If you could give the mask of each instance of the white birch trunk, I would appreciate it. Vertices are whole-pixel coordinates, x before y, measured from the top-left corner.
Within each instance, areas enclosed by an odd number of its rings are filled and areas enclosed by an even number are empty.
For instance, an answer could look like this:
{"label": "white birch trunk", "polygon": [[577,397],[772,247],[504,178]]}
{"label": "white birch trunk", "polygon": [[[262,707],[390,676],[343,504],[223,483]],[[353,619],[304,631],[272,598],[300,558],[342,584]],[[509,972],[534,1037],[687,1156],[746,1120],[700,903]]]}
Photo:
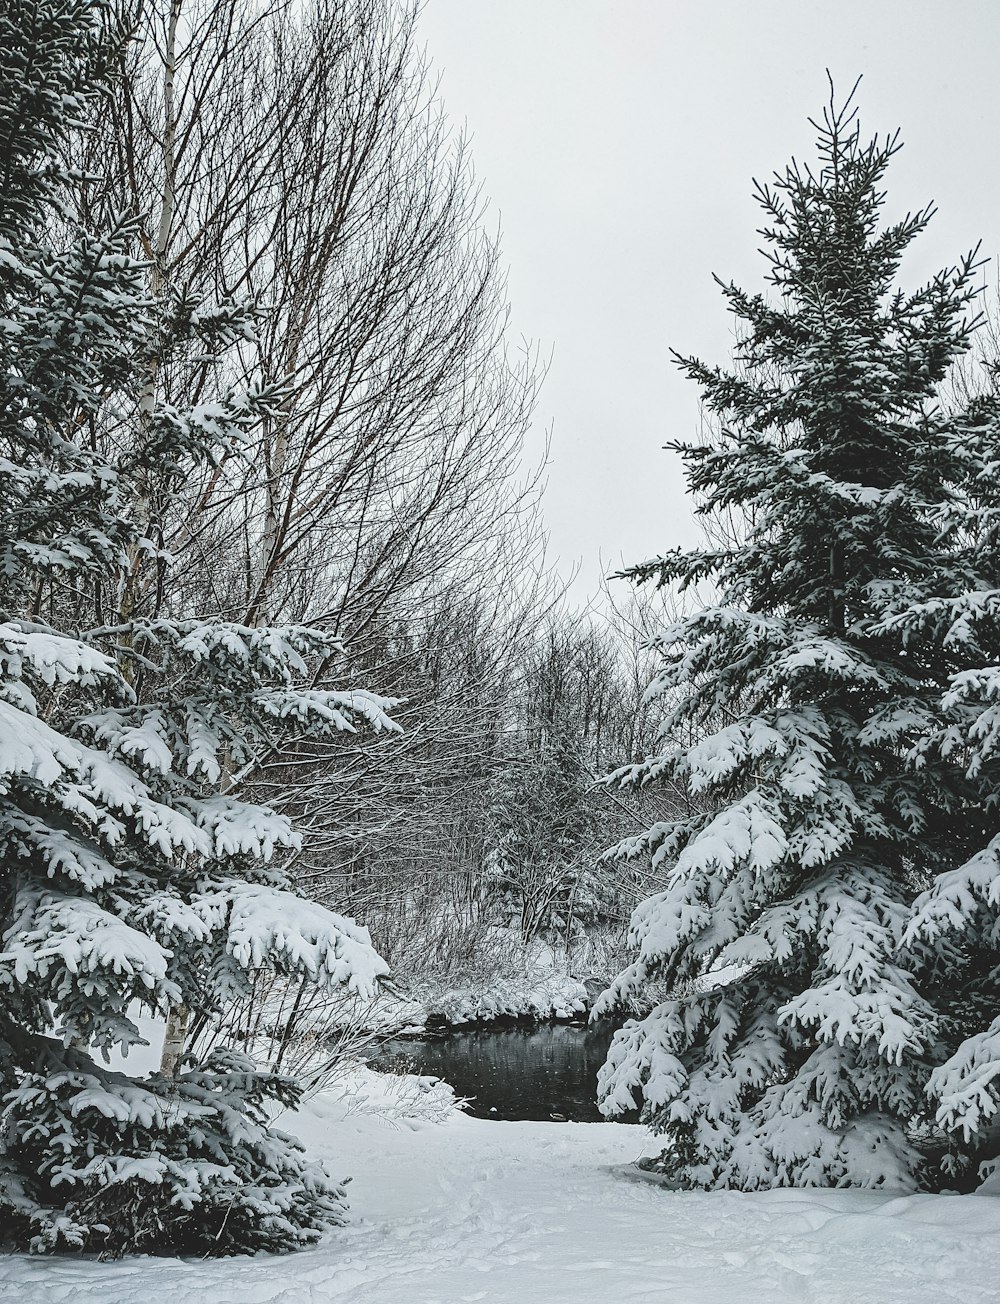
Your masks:
{"label": "white birch trunk", "polygon": [[185,1047],[190,1013],[188,1007],[181,1003],[169,1009],[166,1025],[165,1036],[159,1071],[165,1076],[174,1076]]}

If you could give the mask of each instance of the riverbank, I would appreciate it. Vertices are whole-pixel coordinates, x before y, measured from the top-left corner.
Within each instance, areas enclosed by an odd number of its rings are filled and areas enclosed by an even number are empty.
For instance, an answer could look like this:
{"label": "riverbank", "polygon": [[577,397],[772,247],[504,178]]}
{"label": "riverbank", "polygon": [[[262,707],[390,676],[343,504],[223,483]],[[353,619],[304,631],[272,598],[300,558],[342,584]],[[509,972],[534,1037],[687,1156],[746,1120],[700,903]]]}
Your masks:
{"label": "riverbank", "polygon": [[482,1027],[497,1023],[526,1022],[586,1022],[592,1000],[583,982],[564,973],[551,970],[540,970],[513,977],[502,977],[447,985],[417,982],[408,990],[387,990],[380,997],[376,1010],[386,1026],[418,1032],[425,1029]]}
{"label": "riverbank", "polygon": [[350,1010],[351,1020],[377,1030],[421,1032],[426,1029],[483,1027],[499,1023],[586,1022],[594,1000],[607,985],[620,966],[607,948],[591,947],[591,953],[571,956],[539,937],[526,946],[514,929],[498,928],[491,933],[485,951],[491,961],[482,967],[446,974],[418,973],[395,975],[384,983],[375,1002],[366,1011]]}
{"label": "riverbank", "polygon": [[483,1301],[492,1304],[724,1304],[753,1299],[775,1304],[993,1304],[1000,1267],[1000,1200],[981,1196],[903,1196],[837,1191],[786,1191],[759,1195],[674,1193],[641,1177],[630,1164],[651,1142],[644,1128],[614,1124],[490,1123],[450,1112],[443,1124],[417,1118],[389,1120],[346,1105],[344,1096],[325,1092],[286,1123],[340,1173],[351,1174],[352,1222],[314,1250],[291,1256],[214,1261],[143,1259],[115,1263],[17,1258],[0,1262],[0,1295],[40,1304],[144,1304],[150,1298],[168,1298],[172,1304],[447,1304]]}

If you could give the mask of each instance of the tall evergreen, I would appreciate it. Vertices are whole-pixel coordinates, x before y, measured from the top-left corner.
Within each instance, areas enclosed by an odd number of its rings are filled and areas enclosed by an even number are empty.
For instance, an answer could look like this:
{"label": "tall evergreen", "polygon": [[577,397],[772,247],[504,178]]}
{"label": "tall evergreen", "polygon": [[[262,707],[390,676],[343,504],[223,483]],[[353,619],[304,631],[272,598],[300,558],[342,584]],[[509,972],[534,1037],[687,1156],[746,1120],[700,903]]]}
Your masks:
{"label": "tall evergreen", "polygon": [[[366,991],[385,968],[361,927],[295,895],[270,858],[297,839],[287,820],[232,793],[239,771],[289,724],[299,731],[391,726],[386,701],[364,692],[314,691],[307,686],[309,667],[337,655],[335,641],[312,630],[131,617],[116,625],[83,623],[108,594],[121,594],[153,547],[138,531],[132,509],[152,485],[167,494],[196,462],[238,446],[241,433],[274,399],[266,394],[229,394],[187,410],[148,401],[149,340],[155,317],[144,291],[148,269],[129,255],[133,232],[126,221],[101,231],[75,229],[66,187],[88,184],[64,168],[68,144],[104,83],[117,38],[101,0],[10,0],[0,11],[0,919],[0,1232],[37,1248],[240,1250],[291,1248],[314,1240],[343,1214],[339,1183],[269,1122],[269,1102],[295,1103],[295,1082],[257,1071],[247,1056],[223,1049],[199,1064],[182,1059],[141,1082],[107,1068],[98,1054],[139,1042],[136,1007],[209,1016],[262,967]],[[248,329],[237,308],[194,305],[176,330],[203,330],[206,367],[219,329]],[[132,441],[99,440],[117,422],[139,432]]]}
{"label": "tall evergreen", "polygon": [[901,259],[932,217],[931,207],[885,223],[883,182],[899,137],[864,141],[851,103],[837,109],[832,98],[818,131],[818,165],[792,164],[755,194],[764,212],[770,293],[721,287],[739,327],[735,366],[726,370],[679,358],[716,422],[717,435],[706,445],[677,444],[701,510],[741,521],[742,538],[710,550],[672,553],[629,571],[633,580],[685,586],[708,580],[714,603],[675,623],[657,640],[663,666],[653,687],[671,706],[664,737],[690,739],[613,776],[625,785],[681,780],[698,800],[690,816],[659,825],[616,849],[621,856],[650,856],[666,886],[636,911],[631,928],[637,956],[604,997],[604,1009],[633,997],[653,1009],[618,1032],[600,1082],[604,1109],[613,1113],[643,1095],[647,1119],[671,1144],[663,1160],[684,1185],[753,1188],[792,1184],[914,1185],[920,1166],[908,1124],[924,1112],[926,1075],[940,1055],[944,1023],[916,958],[899,950],[914,895],[979,844],[987,826],[972,783],[932,739],[940,730],[942,692],[963,662],[937,628],[902,615],[979,577],[964,538],[972,463],[965,417],[949,417],[938,403],[938,388],[974,331],[976,256],[970,255],[911,295],[895,287]]}
{"label": "tall evergreen", "polygon": [[932,756],[951,762],[969,792],[968,810],[954,826],[955,856],[915,900],[904,937],[904,952],[939,1011],[939,1045],[935,1064],[926,1086],[935,1126],[948,1139],[943,1166],[947,1181],[974,1182],[997,1168],[1000,1085],[1000,707],[1000,407],[1000,368],[994,359],[979,391],[955,423],[955,443],[966,466],[963,492],[949,508],[952,575],[936,594],[893,612],[886,623],[893,633],[914,640],[936,640],[956,662],[940,701],[940,717],[914,758],[920,764]]}

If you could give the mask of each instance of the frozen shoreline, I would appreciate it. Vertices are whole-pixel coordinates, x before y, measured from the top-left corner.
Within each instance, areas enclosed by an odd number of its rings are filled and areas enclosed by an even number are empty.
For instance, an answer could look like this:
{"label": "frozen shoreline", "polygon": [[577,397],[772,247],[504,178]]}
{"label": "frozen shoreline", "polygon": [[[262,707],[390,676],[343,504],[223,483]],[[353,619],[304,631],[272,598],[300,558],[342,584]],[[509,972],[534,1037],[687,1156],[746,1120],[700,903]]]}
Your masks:
{"label": "frozen shoreline", "polygon": [[590,1005],[587,989],[583,983],[564,974],[553,972],[517,980],[498,978],[488,987],[469,984],[414,994],[410,1001],[401,1000],[397,1005],[389,995],[381,997],[386,1012],[397,1024],[404,1025],[407,1030],[485,1027],[500,1022],[529,1021],[587,1021]]}

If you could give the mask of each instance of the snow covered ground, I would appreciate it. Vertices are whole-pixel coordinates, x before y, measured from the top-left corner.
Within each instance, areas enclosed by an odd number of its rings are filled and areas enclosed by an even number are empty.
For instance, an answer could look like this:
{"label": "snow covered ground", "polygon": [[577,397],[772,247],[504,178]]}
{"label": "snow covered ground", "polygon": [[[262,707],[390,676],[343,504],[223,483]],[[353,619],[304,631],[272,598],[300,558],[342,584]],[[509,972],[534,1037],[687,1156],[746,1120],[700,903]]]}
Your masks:
{"label": "snow covered ground", "polygon": [[353,1222],[319,1248],[293,1256],[214,1261],[143,1259],[105,1264],[64,1259],[11,1258],[0,1262],[0,1299],[27,1304],[289,1304],[459,1304],[472,1301],[506,1304],[876,1304],[993,1304],[1000,1298],[1000,1199],[982,1196],[897,1198],[853,1192],[778,1192],[761,1195],[672,1193],[628,1169],[648,1141],[644,1128],[610,1124],[496,1123],[454,1115],[445,1123],[386,1123],[355,1097],[347,1118],[343,1101],[320,1095],[306,1107],[296,1123],[311,1147],[330,1156],[338,1173],[352,1173]]}

